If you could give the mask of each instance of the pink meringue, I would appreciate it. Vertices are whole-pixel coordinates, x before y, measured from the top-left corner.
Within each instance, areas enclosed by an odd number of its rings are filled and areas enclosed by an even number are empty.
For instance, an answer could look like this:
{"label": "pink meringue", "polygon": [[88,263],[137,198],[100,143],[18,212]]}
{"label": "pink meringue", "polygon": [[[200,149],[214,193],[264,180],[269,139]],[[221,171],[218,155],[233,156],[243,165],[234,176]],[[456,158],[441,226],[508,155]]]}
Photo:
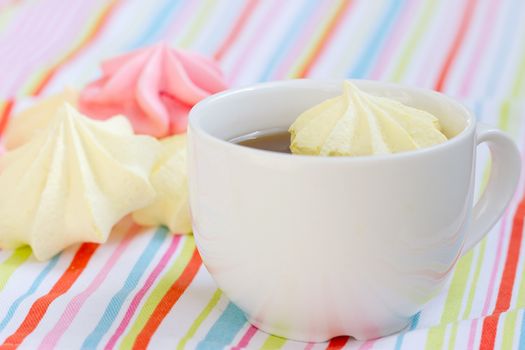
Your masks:
{"label": "pink meringue", "polygon": [[117,114],[122,114],[128,117],[136,132],[161,137],[186,132],[188,111],[200,100],[227,87],[217,62],[195,53],[171,48],[163,42],[154,46],[142,49],[110,59],[102,63],[102,77],[86,86],[79,96],[79,109],[85,114],[96,119],[107,119]]}

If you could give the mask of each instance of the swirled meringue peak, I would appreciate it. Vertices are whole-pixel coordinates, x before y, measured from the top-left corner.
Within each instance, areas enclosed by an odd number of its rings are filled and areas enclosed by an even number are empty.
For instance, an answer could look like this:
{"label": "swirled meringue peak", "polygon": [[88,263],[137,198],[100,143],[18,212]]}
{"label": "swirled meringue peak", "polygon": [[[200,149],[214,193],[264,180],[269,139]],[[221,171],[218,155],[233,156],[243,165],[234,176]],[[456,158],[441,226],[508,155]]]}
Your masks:
{"label": "swirled meringue peak", "polygon": [[157,196],[153,203],[148,206],[133,213],[133,219],[139,224],[148,226],[163,225],[167,226],[171,232],[181,234],[190,233],[192,228],[189,208],[188,187],[186,156],[186,134],[181,134],[166,138],[161,141],[162,146],[162,150],[160,155],[150,177],[152,184],[157,192]]}
{"label": "swirled meringue peak", "polygon": [[65,102],[75,106],[77,102],[78,96],[77,91],[66,87],[62,92],[42,99],[37,101],[32,105],[14,116],[9,123],[5,135],[5,145],[6,149],[11,150],[22,145],[32,138],[35,132],[39,132],[47,127],[51,119],[55,117],[58,110]]}
{"label": "swirled meringue peak", "polygon": [[150,204],[157,194],[149,180],[149,175],[160,150],[159,142],[154,137],[134,135],[127,118],[120,116],[104,121],[96,121],[83,116],[68,104],[64,104],[57,112],[45,130],[36,134],[28,142],[0,158],[0,192],[3,198],[0,202],[0,247],[8,249],[30,244],[37,259],[44,261],[70,245],[81,242],[105,242],[112,228],[121,218],[135,210]]}
{"label": "swirled meringue peak", "polygon": [[349,81],[345,81],[342,95],[325,101],[302,113],[291,126],[289,130],[291,134],[291,152],[297,154],[332,156],[361,156],[397,153],[427,147],[445,142],[447,138],[441,131],[439,120],[428,112],[411,107],[393,99],[371,95],[359,89]]}
{"label": "swirled meringue peak", "polygon": [[227,87],[218,64],[214,61],[196,53],[170,48],[165,42],[154,46],[142,49],[107,60],[102,65],[102,77],[86,86],[80,95],[79,107],[82,112],[95,119],[106,119],[117,114],[125,115],[130,121],[136,133],[161,137],[186,132],[189,109],[202,99]]}

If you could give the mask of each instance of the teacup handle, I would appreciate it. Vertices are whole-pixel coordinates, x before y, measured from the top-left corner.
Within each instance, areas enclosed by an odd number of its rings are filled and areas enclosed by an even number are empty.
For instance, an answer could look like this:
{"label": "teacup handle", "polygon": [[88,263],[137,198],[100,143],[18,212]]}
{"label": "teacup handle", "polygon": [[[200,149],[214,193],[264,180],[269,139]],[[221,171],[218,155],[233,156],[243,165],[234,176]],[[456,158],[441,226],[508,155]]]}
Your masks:
{"label": "teacup handle", "polygon": [[486,235],[501,216],[514,194],[519,180],[521,165],[520,153],[513,141],[504,132],[480,122],[477,127],[476,133],[477,141],[477,145],[486,142],[490,152],[492,162],[489,181],[487,186],[481,197],[475,205],[473,212],[473,219],[470,231],[467,235],[464,246],[463,255],[467,252],[481,240]]}

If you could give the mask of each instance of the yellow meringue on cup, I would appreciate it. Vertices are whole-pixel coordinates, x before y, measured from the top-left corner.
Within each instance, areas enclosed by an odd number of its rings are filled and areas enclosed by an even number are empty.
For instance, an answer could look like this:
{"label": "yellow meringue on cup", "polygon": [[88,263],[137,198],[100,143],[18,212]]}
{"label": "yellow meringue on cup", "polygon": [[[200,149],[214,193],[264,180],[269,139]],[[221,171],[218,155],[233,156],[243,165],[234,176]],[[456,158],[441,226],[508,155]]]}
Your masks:
{"label": "yellow meringue on cup", "polygon": [[186,133],[169,137],[161,141],[162,147],[161,154],[151,174],[150,179],[157,193],[157,197],[154,202],[147,207],[133,212],[133,219],[139,224],[148,226],[161,225],[165,225],[174,233],[190,233],[192,229],[189,206],[188,191],[188,185],[186,163]]}
{"label": "yellow meringue on cup", "polygon": [[349,81],[345,81],[342,95],[325,101],[302,113],[291,126],[289,130],[291,134],[291,152],[297,154],[332,156],[358,156],[396,153],[426,147],[445,142],[447,138],[441,131],[439,120],[428,112],[411,107],[392,99],[369,94],[359,89]]}
{"label": "yellow meringue on cup", "polygon": [[34,135],[28,142],[0,158],[0,192],[2,196],[0,203],[0,248],[14,248],[24,245],[30,245],[37,259],[44,261],[70,245],[81,242],[105,242],[113,226],[124,216],[151,203],[156,194],[149,180],[149,175],[160,150],[159,142],[152,137],[134,135],[130,124],[125,117],[119,116],[106,121],[95,121],[84,116],[65,102],[52,117],[47,127]]}

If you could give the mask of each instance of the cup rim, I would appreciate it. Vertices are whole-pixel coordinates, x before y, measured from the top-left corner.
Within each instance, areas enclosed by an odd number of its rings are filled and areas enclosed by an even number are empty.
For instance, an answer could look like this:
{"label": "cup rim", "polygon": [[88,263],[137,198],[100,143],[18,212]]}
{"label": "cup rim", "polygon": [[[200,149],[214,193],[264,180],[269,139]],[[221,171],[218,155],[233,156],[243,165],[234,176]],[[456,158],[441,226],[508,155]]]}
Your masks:
{"label": "cup rim", "polygon": [[242,87],[229,89],[212,95],[198,102],[190,111],[188,121],[188,128],[189,134],[193,133],[205,139],[219,147],[224,147],[231,151],[240,152],[246,154],[269,157],[278,160],[309,162],[333,162],[337,163],[348,162],[356,163],[404,159],[419,156],[425,156],[451,148],[462,141],[474,132],[476,121],[471,111],[459,101],[443,93],[426,88],[416,87],[411,85],[363,79],[347,79],[360,84],[380,86],[390,89],[402,88],[404,91],[422,93],[433,98],[443,99],[452,104],[466,116],[466,125],[464,129],[452,138],[443,143],[419,149],[396,153],[380,155],[348,156],[326,156],[291,154],[253,148],[240,145],[224,140],[209,133],[200,125],[198,115],[201,109],[218,100],[228,98],[235,95],[252,92],[263,89],[309,87],[317,84],[319,88],[342,84],[344,79],[288,79],[259,83]]}

